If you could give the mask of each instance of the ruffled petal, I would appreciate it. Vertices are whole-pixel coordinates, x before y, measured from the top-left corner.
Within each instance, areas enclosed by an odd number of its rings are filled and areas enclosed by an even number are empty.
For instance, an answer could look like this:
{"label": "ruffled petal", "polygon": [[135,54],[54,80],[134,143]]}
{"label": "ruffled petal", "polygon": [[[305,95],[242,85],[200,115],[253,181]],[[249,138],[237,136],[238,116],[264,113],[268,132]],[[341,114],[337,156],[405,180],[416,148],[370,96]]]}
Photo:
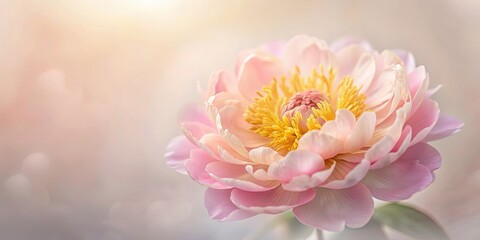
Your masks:
{"label": "ruffled petal", "polygon": [[200,149],[193,149],[190,154],[190,158],[185,163],[185,167],[189,174],[193,179],[199,183],[211,188],[220,189],[227,189],[232,188],[221,183],[211,177],[206,170],[206,166],[210,163],[217,161],[204,151]]}
{"label": "ruffled petal", "polygon": [[309,190],[302,192],[290,192],[286,191],[280,187],[267,191],[263,192],[253,192],[243,191],[238,189],[234,189],[231,195],[231,199],[234,204],[241,209],[247,210],[250,212],[259,213],[276,214],[301,205],[307,203],[315,197],[315,193],[313,190]]}
{"label": "ruffled petal", "polygon": [[346,226],[352,228],[359,228],[365,225],[369,221],[373,214],[374,208],[373,200],[370,193],[366,187],[361,184],[358,184],[353,187],[345,189],[336,190],[320,188],[315,189],[316,193],[316,196],[313,200],[306,204],[293,208],[293,212],[299,221],[307,225],[317,228],[329,231],[342,231]]}
{"label": "ruffled petal", "polygon": [[325,67],[330,67],[328,66],[337,67],[338,65],[338,61],[334,54],[328,48],[327,44],[324,42],[312,37],[304,35],[300,35],[293,38],[286,44],[285,48],[284,57],[285,61],[290,68],[299,67],[302,73],[303,71],[308,73],[321,65]]}
{"label": "ruffled petal", "polygon": [[219,190],[210,188],[206,190],[204,198],[204,203],[207,210],[209,216],[213,219],[219,221],[234,221],[243,219],[251,217],[257,214],[250,213],[244,210],[240,209],[231,202],[230,198],[232,190]]}
{"label": "ruffled petal", "polygon": [[283,158],[278,152],[268,147],[259,147],[253,149],[249,151],[249,156],[251,160],[252,161],[256,163],[269,165]]}
{"label": "ruffled petal", "polygon": [[464,124],[463,122],[453,117],[440,114],[438,120],[435,125],[430,132],[426,137],[424,140],[427,141],[432,141],[440,139],[456,133],[460,131],[460,129]]}
{"label": "ruffled petal", "polygon": [[228,186],[238,188],[247,191],[257,192],[266,191],[274,188],[281,183],[277,181],[262,181],[253,177],[253,176],[246,171],[245,166],[238,165],[234,165],[220,162],[212,162],[207,165],[206,170],[210,175],[214,179]]}
{"label": "ruffled petal", "polygon": [[362,39],[354,37],[344,37],[333,41],[330,45],[330,49],[334,52],[338,52],[343,49],[347,47],[352,45],[356,45],[360,46],[366,51],[371,51],[373,50],[369,42],[366,41]]}
{"label": "ruffled petal", "polygon": [[268,170],[268,174],[276,179],[286,182],[297,176],[304,175],[310,175],[318,171],[323,169],[325,167],[323,159],[317,154],[309,151],[303,150],[296,150],[290,152],[282,159],[274,163],[270,166]]}
{"label": "ruffled petal", "polygon": [[432,147],[425,143],[420,143],[411,147],[395,162],[383,168],[369,171],[363,182],[369,189],[375,198],[386,201],[396,201],[408,199],[415,193],[422,190],[433,182],[434,178],[432,171],[439,167],[441,158],[439,153]]}
{"label": "ruffled petal", "polygon": [[437,102],[430,99],[425,99],[415,113],[409,118],[405,124],[411,126],[412,130],[412,139],[411,146],[423,140],[430,132],[432,130],[438,119],[440,110],[439,109]]}
{"label": "ruffled petal", "polygon": [[182,174],[187,174],[185,167],[185,161],[190,158],[190,152],[197,147],[183,135],[174,138],[170,141],[166,148],[164,157],[166,161],[167,166]]}
{"label": "ruffled petal", "polygon": [[238,88],[241,94],[247,99],[253,99],[257,96],[256,92],[261,90],[263,86],[270,84],[273,79],[286,75],[287,71],[280,60],[273,55],[266,53],[261,52],[257,52],[252,54],[245,58],[245,59],[241,65],[237,74],[239,82],[238,83]]}
{"label": "ruffled petal", "polygon": [[332,174],[335,169],[336,162],[334,162],[329,168],[319,171],[311,175],[303,175],[297,176],[291,179],[290,181],[282,183],[282,186],[284,190],[295,192],[301,192],[318,186],[325,182]]}
{"label": "ruffled petal", "polygon": [[[376,71],[376,63],[374,58],[371,52],[365,50],[363,46],[359,45],[349,45],[338,52],[337,55],[340,67],[338,76],[351,76],[355,81],[355,85],[359,88],[361,93],[364,93],[369,87],[371,83],[374,78]],[[340,80],[343,78],[337,78],[337,85]]]}
{"label": "ruffled petal", "polygon": [[362,180],[369,170],[370,164],[367,160],[363,160],[358,163],[354,163],[340,159],[341,157],[340,155],[337,160],[333,160],[337,163],[330,177],[325,181],[327,182],[323,184],[319,187],[325,188],[338,189],[348,188],[353,186]]}

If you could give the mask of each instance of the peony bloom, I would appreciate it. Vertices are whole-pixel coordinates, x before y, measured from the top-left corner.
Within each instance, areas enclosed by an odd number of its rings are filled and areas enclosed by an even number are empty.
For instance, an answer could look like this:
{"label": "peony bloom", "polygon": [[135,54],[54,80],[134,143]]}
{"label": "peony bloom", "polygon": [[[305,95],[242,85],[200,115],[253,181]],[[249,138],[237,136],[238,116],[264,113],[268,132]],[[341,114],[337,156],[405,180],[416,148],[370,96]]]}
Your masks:
{"label": "peony bloom", "polygon": [[274,214],[291,209],[300,222],[323,230],[340,231],[345,227],[356,228],[364,226],[371,218],[374,208],[372,197],[386,201],[405,200],[434,181],[434,171],[440,166],[441,156],[428,142],[459,132],[462,122],[440,114],[438,104],[430,98],[439,88],[429,89],[429,78],[423,66],[416,66],[413,55],[404,51],[376,51],[365,41],[346,39],[335,42],[329,46],[324,41],[308,36],[297,36],[287,42],[275,42],[239,53],[234,71],[221,70],[213,75],[205,92],[205,108],[188,108],[180,117],[184,135],[174,138],[167,147],[165,158],[168,165],[179,172],[190,175],[194,180],[208,187],[205,194],[205,205],[211,218],[222,221],[239,220],[263,213]]}

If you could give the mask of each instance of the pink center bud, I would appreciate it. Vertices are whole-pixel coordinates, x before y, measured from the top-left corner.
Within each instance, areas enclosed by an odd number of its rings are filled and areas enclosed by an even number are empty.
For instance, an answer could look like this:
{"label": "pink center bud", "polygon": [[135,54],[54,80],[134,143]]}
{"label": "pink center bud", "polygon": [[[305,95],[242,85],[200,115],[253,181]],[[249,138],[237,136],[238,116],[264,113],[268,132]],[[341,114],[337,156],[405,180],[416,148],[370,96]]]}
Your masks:
{"label": "pink center bud", "polygon": [[282,109],[282,115],[289,117],[292,117],[296,112],[300,112],[304,116],[310,116],[312,108],[317,108],[317,104],[329,98],[326,95],[315,90],[308,90],[303,92],[297,93],[289,99],[285,106]]}

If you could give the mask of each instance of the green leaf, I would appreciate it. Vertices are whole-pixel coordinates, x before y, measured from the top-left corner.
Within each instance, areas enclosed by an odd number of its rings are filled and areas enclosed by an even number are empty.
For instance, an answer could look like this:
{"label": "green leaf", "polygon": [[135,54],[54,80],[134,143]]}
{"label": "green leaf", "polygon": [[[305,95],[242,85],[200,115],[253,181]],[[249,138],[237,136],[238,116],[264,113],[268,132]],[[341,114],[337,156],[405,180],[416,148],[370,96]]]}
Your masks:
{"label": "green leaf", "polygon": [[450,239],[446,233],[432,218],[416,209],[408,206],[397,203],[391,203],[375,209],[374,219],[394,229],[418,239],[433,239],[437,240],[444,239]]}

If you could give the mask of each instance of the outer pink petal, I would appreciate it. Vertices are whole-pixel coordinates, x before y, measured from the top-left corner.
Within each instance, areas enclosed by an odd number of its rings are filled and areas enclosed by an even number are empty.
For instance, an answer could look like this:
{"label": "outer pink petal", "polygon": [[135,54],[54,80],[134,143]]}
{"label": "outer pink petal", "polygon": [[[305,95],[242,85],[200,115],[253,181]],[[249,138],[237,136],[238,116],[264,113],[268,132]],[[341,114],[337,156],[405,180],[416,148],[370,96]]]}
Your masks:
{"label": "outer pink petal", "polygon": [[181,125],[182,130],[183,130],[185,135],[190,141],[198,146],[199,141],[203,136],[207,134],[216,132],[216,130],[215,129],[203,124],[199,122],[183,122]]}
{"label": "outer pink petal", "polygon": [[360,45],[350,45],[341,50],[337,53],[337,57],[340,65],[339,74],[340,78],[337,78],[337,83],[341,80],[343,76],[351,76],[355,81],[355,85],[360,88],[360,92],[363,93],[367,90],[371,83],[374,78],[376,71],[376,63],[374,58],[371,52],[367,51]]}
{"label": "outer pink petal", "polygon": [[363,182],[370,190],[373,196],[378,199],[388,201],[395,201],[408,199],[415,193],[423,189],[432,183],[434,179],[432,171],[438,168],[440,164],[440,154],[432,147],[424,143],[420,143],[410,148],[395,162],[383,168],[369,171]]}
{"label": "outer pink petal", "polygon": [[217,161],[204,151],[200,149],[193,149],[190,154],[190,158],[185,163],[185,167],[189,174],[193,179],[199,183],[211,188],[220,189],[227,189],[232,188],[221,183],[212,178],[205,170],[207,165],[212,162],[216,162]]}
{"label": "outer pink petal", "polygon": [[243,219],[251,217],[257,215],[240,209],[233,204],[230,199],[232,189],[226,190],[219,190],[208,188],[205,193],[204,203],[210,217],[215,220],[222,221],[234,221]]}
{"label": "outer pink petal", "polygon": [[222,92],[227,92],[234,93],[238,92],[236,85],[237,81],[235,76],[232,72],[224,70],[222,70],[213,74],[205,92],[205,99],[211,98],[210,97]]}
{"label": "outer pink petal", "polygon": [[206,126],[214,128],[214,122],[211,121],[208,116],[206,112],[205,106],[190,105],[185,107],[180,111],[179,117],[179,121],[180,123],[187,122],[197,122],[202,124]]}
{"label": "outer pink petal", "polygon": [[246,191],[259,192],[266,191],[274,188],[280,184],[279,182],[275,181],[262,181],[255,178],[250,174],[246,170],[244,166],[239,165],[235,165],[219,162],[213,162],[207,165],[206,170],[210,175],[214,179],[226,185],[241,189]]}
{"label": "outer pink petal", "polygon": [[344,37],[339,39],[338,39],[330,44],[330,48],[333,52],[337,52],[351,45],[357,45],[361,46],[364,50],[368,51],[372,51],[373,50],[370,44],[366,41],[360,38],[354,37]]}
{"label": "outer pink petal", "polygon": [[321,185],[322,188],[341,189],[348,188],[353,186],[362,180],[369,170],[370,164],[367,160],[363,160],[358,163],[354,163],[339,159],[341,160],[336,160],[336,165],[331,175],[327,180],[326,183]]}
{"label": "outer pink petal", "polygon": [[335,56],[328,48],[327,44],[324,42],[312,37],[304,35],[300,35],[293,38],[287,43],[285,47],[284,58],[286,63],[288,67],[292,68],[296,66],[300,68],[302,72],[306,72],[309,73],[312,69],[317,68],[322,64],[325,68],[330,66],[335,67],[339,65]]}
{"label": "outer pink petal", "polygon": [[331,231],[342,231],[347,226],[351,228],[359,228],[365,225],[370,219],[373,214],[374,207],[371,195],[367,188],[361,184],[358,184],[351,188],[338,190],[318,188],[316,190],[316,197],[308,203],[293,209],[293,211],[298,220],[304,224],[312,226],[316,228]]}
{"label": "outer pink petal", "polygon": [[440,139],[456,133],[460,131],[460,129],[464,124],[464,123],[457,119],[452,117],[440,114],[440,115],[437,122],[430,132],[428,136],[423,140],[427,141],[431,141]]}
{"label": "outer pink petal", "polygon": [[198,148],[193,144],[183,135],[174,138],[170,141],[166,148],[164,157],[166,161],[166,165],[178,172],[183,174],[187,174],[185,167],[185,161],[189,159],[191,150]]}
{"label": "outer pink petal", "polygon": [[411,145],[413,145],[423,140],[430,132],[438,120],[439,112],[438,104],[434,101],[430,99],[425,99],[415,113],[409,118],[405,124],[412,127],[412,135],[413,137]]}
{"label": "outer pink petal", "polygon": [[309,175],[321,170],[325,167],[323,159],[317,154],[309,151],[303,150],[294,150],[296,151],[291,151],[282,159],[274,163],[270,166],[268,170],[268,174],[276,179],[286,182],[297,176],[304,175]]}
{"label": "outer pink petal", "polygon": [[398,49],[393,51],[400,57],[404,64],[405,68],[407,72],[408,73],[412,72],[415,68],[416,66],[415,59],[412,53],[407,51]]}
{"label": "outer pink petal", "polygon": [[238,87],[241,94],[247,99],[253,99],[257,96],[256,92],[261,90],[263,86],[267,85],[272,82],[273,78],[278,78],[284,75],[286,75],[287,71],[284,67],[282,62],[274,56],[266,53],[257,52],[257,53],[249,55],[240,66],[239,72],[237,74],[239,80]]}
{"label": "outer pink petal", "polygon": [[241,209],[247,210],[250,212],[259,213],[276,214],[301,205],[307,203],[315,197],[315,193],[313,190],[309,190],[302,192],[288,192],[279,187],[276,188],[268,191],[262,192],[253,192],[243,191],[238,189],[234,189],[231,195],[231,199],[234,204]]}
{"label": "outer pink petal", "polygon": [[414,113],[418,108],[421,104],[424,99],[428,98],[429,97],[425,96],[428,89],[429,83],[429,78],[426,72],[425,67],[421,66],[412,71],[407,77],[409,83],[410,93],[413,98],[412,99],[412,109],[411,113]]}

